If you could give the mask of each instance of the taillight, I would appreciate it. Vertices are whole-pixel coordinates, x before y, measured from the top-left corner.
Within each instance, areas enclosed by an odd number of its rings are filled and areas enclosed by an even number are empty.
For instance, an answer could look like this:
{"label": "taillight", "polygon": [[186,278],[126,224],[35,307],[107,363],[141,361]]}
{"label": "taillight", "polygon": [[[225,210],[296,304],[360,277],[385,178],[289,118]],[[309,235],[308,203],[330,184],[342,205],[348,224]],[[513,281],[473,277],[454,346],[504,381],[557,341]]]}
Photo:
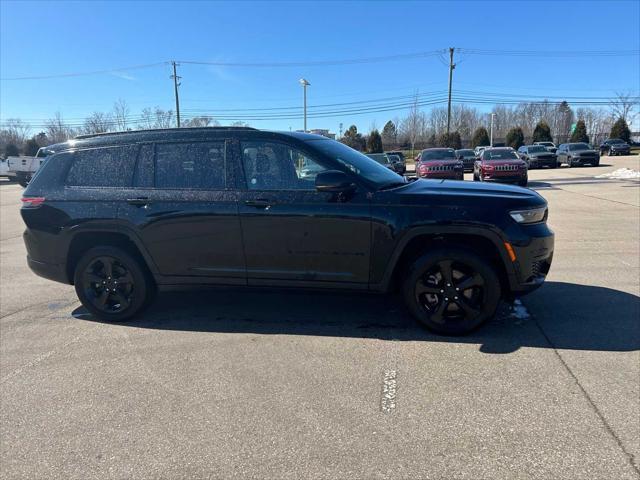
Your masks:
{"label": "taillight", "polygon": [[45,197],[22,197],[21,199],[23,203],[23,207],[38,207],[42,205],[45,201]]}

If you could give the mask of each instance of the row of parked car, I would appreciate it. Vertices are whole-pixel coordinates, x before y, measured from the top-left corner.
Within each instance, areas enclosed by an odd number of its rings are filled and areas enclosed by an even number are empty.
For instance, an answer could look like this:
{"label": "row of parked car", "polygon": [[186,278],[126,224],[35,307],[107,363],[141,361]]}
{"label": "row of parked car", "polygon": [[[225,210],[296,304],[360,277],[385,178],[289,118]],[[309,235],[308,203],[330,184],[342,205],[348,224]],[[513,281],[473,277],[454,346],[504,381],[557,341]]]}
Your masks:
{"label": "row of parked car", "polygon": [[[587,143],[577,142],[561,144],[557,146],[552,142],[535,142],[531,145],[521,146],[517,151],[510,147],[479,146],[474,149],[430,148],[421,151],[415,158],[417,176],[423,178],[464,180],[464,172],[473,172],[473,181],[493,181],[511,183],[526,186],[528,181],[528,170],[538,168],[556,168],[563,165],[570,167],[587,165],[598,166],[602,155],[629,155],[631,146],[619,139],[608,139],[597,149]],[[406,171],[405,157],[401,151],[392,151],[387,153],[369,154],[368,156],[399,174],[404,175]]]}

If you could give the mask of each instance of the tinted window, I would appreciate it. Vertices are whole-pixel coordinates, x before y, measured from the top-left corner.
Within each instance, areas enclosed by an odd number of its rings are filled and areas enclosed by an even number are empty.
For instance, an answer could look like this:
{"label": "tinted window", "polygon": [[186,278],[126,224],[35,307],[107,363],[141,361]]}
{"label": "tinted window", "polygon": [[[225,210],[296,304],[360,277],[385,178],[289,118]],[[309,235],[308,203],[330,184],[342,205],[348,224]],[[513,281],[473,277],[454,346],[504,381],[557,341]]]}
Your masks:
{"label": "tinted window", "polygon": [[380,186],[404,182],[404,178],[369,158],[363,154],[339,142],[331,140],[318,140],[314,139],[306,142],[314,148],[345,166],[349,170],[371,182]]}
{"label": "tinted window", "polygon": [[124,147],[112,147],[78,151],[74,155],[73,162],[67,176],[66,184],[73,186],[108,187],[122,187],[131,186],[136,159],[137,147],[126,146]]}
{"label": "tinted window", "polygon": [[242,158],[247,185],[247,188],[255,190],[315,190],[315,178],[318,173],[327,169],[315,160],[304,153],[287,145],[275,142],[245,142],[241,143]]}
{"label": "tinted window", "polygon": [[572,151],[584,150],[588,150],[590,149],[589,145],[588,145],[584,143],[576,143],[578,144],[573,144],[569,145],[569,149]]}
{"label": "tinted window", "polygon": [[220,142],[205,142],[162,144],[156,144],[155,169],[155,188],[202,189],[225,189],[225,142]]}
{"label": "tinted window", "polygon": [[501,150],[485,150],[483,154],[483,160],[503,160],[518,159],[516,154],[513,150],[507,149],[503,149],[505,150],[499,149]]}
{"label": "tinted window", "polygon": [[441,149],[439,150],[425,150],[422,152],[421,159],[422,161],[431,160],[438,160],[455,159],[455,154],[454,150],[446,149]]}
{"label": "tinted window", "polygon": [[541,153],[549,151],[544,147],[542,146],[530,146],[532,147],[528,147],[528,152],[531,153]]}

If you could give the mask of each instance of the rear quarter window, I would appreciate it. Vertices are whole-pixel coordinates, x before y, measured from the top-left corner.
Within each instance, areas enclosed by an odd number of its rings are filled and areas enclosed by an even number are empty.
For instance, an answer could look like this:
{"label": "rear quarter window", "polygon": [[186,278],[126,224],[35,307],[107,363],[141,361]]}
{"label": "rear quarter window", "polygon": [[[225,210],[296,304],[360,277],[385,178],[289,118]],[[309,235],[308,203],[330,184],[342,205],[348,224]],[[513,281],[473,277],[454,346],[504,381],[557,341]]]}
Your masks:
{"label": "rear quarter window", "polygon": [[72,163],[67,176],[66,185],[71,186],[104,187],[128,187],[132,185],[132,180],[135,167],[137,147],[131,146],[120,146],[83,150],[74,153]]}

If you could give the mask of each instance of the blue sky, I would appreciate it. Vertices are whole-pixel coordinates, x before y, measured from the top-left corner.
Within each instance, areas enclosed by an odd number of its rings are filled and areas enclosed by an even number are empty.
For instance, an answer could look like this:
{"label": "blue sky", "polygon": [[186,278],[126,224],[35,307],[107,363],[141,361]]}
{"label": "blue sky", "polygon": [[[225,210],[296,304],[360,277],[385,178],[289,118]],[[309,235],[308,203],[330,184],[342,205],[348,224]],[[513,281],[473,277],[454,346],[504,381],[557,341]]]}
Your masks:
{"label": "blue sky", "polygon": [[[105,2],[31,2],[1,1],[0,24],[0,77],[5,78],[84,72],[160,62],[173,59],[215,62],[308,62],[384,56],[458,47],[491,50],[631,50],[640,48],[640,2],[349,2]],[[414,92],[441,94],[447,90],[448,70],[442,57],[434,56],[364,64],[275,68],[226,67],[182,64],[181,109],[194,115],[197,109],[223,117],[225,109],[296,107],[303,103],[299,77],[309,79],[309,105],[331,104],[410,95]],[[554,99],[569,96],[606,97],[619,90],[639,92],[640,64],[639,56],[555,58],[460,54],[454,76],[454,92],[462,90],[507,94],[519,97],[546,96]],[[134,116],[144,107],[175,108],[169,64],[96,75],[32,80],[3,80],[0,85],[0,118],[20,117],[36,126],[59,110],[70,122],[77,122],[93,111],[109,111],[117,98],[126,99]],[[340,121],[366,131],[374,121],[380,129],[388,119],[405,115],[406,109],[393,111],[309,119],[309,128],[328,128],[337,132]],[[278,129],[302,129],[302,117],[292,119],[248,120],[253,127]],[[487,111],[490,106],[474,105]]]}

